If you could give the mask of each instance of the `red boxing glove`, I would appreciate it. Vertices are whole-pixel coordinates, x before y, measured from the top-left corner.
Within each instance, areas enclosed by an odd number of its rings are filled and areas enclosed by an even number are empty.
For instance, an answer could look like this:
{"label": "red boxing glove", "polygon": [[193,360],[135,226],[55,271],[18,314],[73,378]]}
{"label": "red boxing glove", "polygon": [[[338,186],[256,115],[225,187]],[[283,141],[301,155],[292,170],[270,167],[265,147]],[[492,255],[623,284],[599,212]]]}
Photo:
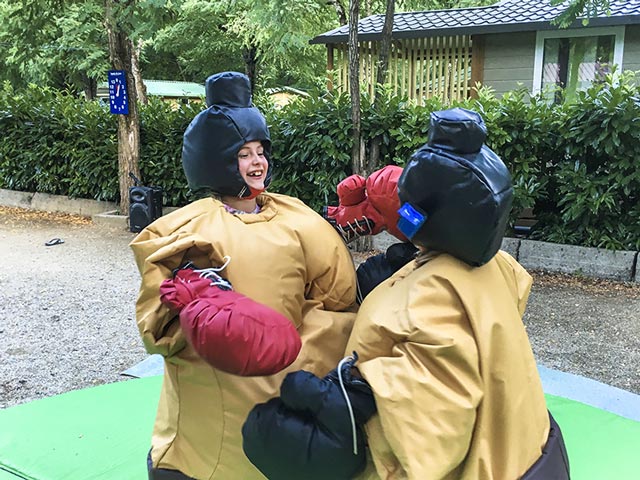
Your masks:
{"label": "red boxing glove", "polygon": [[335,207],[325,207],[324,216],[336,229],[347,243],[362,235],[374,235],[386,230],[400,240],[406,241],[406,237],[399,231],[396,225],[399,217],[397,212],[400,207],[400,202],[397,192],[397,184],[402,171],[401,166],[389,165],[372,173],[366,180],[361,175],[352,175],[339,183],[337,187],[339,206]]}
{"label": "red boxing glove", "polygon": [[301,339],[294,325],[282,314],[241,294],[233,291],[230,283],[218,274],[226,265],[219,268],[197,269],[190,263],[174,271],[173,278],[164,280],[160,287],[161,302],[179,313],[180,323],[187,340],[198,354],[213,367],[228,373],[245,376],[272,375],[287,367],[296,359],[301,348]]}
{"label": "red boxing glove", "polygon": [[235,375],[246,376],[272,375],[287,367],[296,359],[301,347],[301,339],[295,327],[285,316],[270,308],[234,291],[226,291],[214,287],[204,292],[204,295],[185,306],[180,313],[180,323],[187,339],[194,349],[204,360],[215,368]]}
{"label": "red boxing glove", "polygon": [[[218,286],[218,288],[231,289],[231,285],[216,273],[217,269],[198,270],[187,265],[175,271],[173,278],[164,280],[160,286],[160,298],[161,302],[173,310],[180,312],[183,307],[203,294],[214,286]],[[225,286],[224,281],[229,286]],[[211,275],[215,275],[214,279]]]}

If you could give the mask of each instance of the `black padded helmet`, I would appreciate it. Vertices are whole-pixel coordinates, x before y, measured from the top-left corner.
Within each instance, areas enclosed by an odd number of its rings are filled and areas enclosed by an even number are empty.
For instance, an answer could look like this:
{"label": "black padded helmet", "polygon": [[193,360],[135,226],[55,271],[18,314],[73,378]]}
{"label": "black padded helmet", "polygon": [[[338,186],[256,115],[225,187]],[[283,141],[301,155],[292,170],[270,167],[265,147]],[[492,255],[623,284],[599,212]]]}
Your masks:
{"label": "black padded helmet", "polygon": [[398,182],[398,192],[402,206],[400,212],[399,229],[416,245],[448,253],[473,266],[479,266],[489,261],[499,250],[507,224],[513,196],[510,174],[501,159],[485,145],[486,127],[480,115],[475,112],[459,108],[432,113],[428,142],[412,155]]}
{"label": "black padded helmet", "polygon": [[[251,141],[260,141],[268,159],[271,151],[270,134],[264,117],[260,111],[252,105],[251,89],[248,76],[237,72],[223,72],[210,76],[206,81],[206,97],[207,109],[199,113],[191,122],[184,134],[182,157],[183,168],[190,188],[194,193],[205,191],[243,198],[253,195],[250,189],[239,173],[237,154],[242,145]],[[269,167],[265,181],[265,188],[269,184],[271,177],[271,165]]]}

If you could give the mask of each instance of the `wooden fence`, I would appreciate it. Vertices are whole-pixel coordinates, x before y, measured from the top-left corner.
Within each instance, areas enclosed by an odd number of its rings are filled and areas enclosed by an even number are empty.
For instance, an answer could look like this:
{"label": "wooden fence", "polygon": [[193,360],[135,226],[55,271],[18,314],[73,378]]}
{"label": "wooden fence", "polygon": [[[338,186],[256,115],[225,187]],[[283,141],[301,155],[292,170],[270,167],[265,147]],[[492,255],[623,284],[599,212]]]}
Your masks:
{"label": "wooden fence", "polygon": [[[468,98],[473,94],[472,88],[477,80],[472,69],[472,36],[446,36],[403,39],[397,39],[392,41],[387,82],[393,86],[395,93],[415,100],[422,105],[425,99],[436,96],[446,103]],[[360,77],[362,85],[372,95],[376,77],[380,43],[371,41],[359,42],[360,66]],[[349,77],[348,49],[346,44],[328,45],[328,69],[333,71],[336,87],[348,91]]]}

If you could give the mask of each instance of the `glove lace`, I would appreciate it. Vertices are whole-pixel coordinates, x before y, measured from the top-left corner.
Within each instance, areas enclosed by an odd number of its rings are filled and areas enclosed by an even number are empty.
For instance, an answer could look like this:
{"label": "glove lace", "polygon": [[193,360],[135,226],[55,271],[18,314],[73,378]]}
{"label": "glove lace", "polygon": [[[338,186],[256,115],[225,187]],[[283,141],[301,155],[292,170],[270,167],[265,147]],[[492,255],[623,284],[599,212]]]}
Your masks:
{"label": "glove lace", "polygon": [[344,226],[337,223],[334,226],[346,242],[348,243],[363,235],[371,234],[373,227],[370,220],[366,216],[362,216],[362,221],[354,217],[353,222],[346,222]]}
{"label": "glove lace", "polygon": [[194,272],[199,273],[200,277],[208,279],[211,281],[211,286],[216,286],[224,290],[232,290],[232,286],[230,282],[219,275],[218,273],[225,269],[231,261],[231,256],[224,256],[224,264],[219,267],[212,267],[201,269],[194,269]]}
{"label": "glove lace", "polygon": [[349,397],[346,390],[342,376],[342,366],[347,362],[352,362],[356,359],[352,356],[347,356],[340,361],[337,367],[337,371],[339,383],[348,408],[351,423],[353,440],[353,451],[354,455],[358,455],[357,438],[357,434],[355,418]]}
{"label": "glove lace", "polygon": [[356,299],[357,303],[361,305],[364,300],[364,296],[363,296],[361,288],[357,278],[356,279],[356,289],[357,287],[356,295]]}

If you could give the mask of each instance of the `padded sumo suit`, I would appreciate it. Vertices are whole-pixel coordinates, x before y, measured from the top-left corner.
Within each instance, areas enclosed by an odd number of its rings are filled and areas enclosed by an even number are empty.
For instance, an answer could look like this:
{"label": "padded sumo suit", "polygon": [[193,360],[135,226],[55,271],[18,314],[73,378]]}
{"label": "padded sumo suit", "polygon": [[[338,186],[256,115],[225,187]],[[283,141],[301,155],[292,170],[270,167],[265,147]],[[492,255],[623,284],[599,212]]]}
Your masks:
{"label": "padded sumo suit", "polygon": [[[138,235],[130,244],[143,279],[136,308],[137,322],[145,347],[149,353],[159,353],[165,357],[164,378],[152,440],[151,460],[153,468],[177,470],[194,479],[237,480],[264,479],[263,475],[247,460],[242,450],[241,426],[252,406],[275,396],[287,371],[305,369],[323,376],[341,360],[355,314],[348,311],[355,302],[355,273],[351,256],[339,235],[325,220],[298,200],[278,194],[263,193],[255,198],[262,209],[256,214],[233,214],[228,212],[222,202],[212,197],[196,201],[155,221]],[[159,299],[159,285],[188,259],[201,268],[223,266],[226,255],[231,259],[222,274],[232,285],[234,290],[283,314],[296,326],[302,341],[302,348],[296,360],[284,371],[271,376],[245,377],[228,374],[213,367],[200,358],[186,340],[177,318]],[[248,190],[237,169],[236,152],[246,141],[261,140],[267,153],[270,143],[264,118],[251,104],[248,80],[241,74],[223,73],[207,79],[207,109],[197,115],[184,134],[183,163],[191,190],[206,188],[222,195],[247,196]]]}
{"label": "padded sumo suit", "polygon": [[410,203],[421,211],[424,224],[407,237],[424,249],[420,256],[375,288],[362,303],[346,351],[359,354],[358,369],[373,390],[378,411],[365,426],[371,455],[377,471],[361,478],[432,480],[445,479],[487,480],[514,480],[520,478],[541,456],[551,427],[541,384],[522,318],[532,282],[530,275],[506,252],[498,251],[511,202],[509,174],[494,153],[482,145],[485,135],[484,124],[476,113],[457,109],[433,114],[429,143],[413,155],[398,183],[401,204]]}
{"label": "padded sumo suit", "polygon": [[[358,267],[357,272],[364,296],[342,361],[334,373],[319,379],[306,372],[289,373],[281,386],[280,396],[253,408],[243,428],[245,453],[272,480],[316,479],[320,480],[373,479],[396,480],[569,480],[569,464],[560,428],[547,411],[541,383],[522,319],[532,282],[530,275],[507,253],[499,250],[511,207],[512,187],[509,172],[498,156],[483,144],[487,131],[479,114],[461,108],[432,113],[428,143],[416,152],[398,177],[392,166],[373,173],[378,181],[365,183],[364,179],[349,177],[339,190],[340,206],[326,210],[329,220],[350,238],[360,233],[362,225],[377,227],[394,225],[421,253],[389,276],[394,263],[402,263],[416,251],[408,244],[395,244],[382,256],[372,257]],[[400,201],[399,210],[382,212],[359,194],[363,188],[382,199],[386,190],[391,202]],[[363,426],[369,451],[364,448]]]}

